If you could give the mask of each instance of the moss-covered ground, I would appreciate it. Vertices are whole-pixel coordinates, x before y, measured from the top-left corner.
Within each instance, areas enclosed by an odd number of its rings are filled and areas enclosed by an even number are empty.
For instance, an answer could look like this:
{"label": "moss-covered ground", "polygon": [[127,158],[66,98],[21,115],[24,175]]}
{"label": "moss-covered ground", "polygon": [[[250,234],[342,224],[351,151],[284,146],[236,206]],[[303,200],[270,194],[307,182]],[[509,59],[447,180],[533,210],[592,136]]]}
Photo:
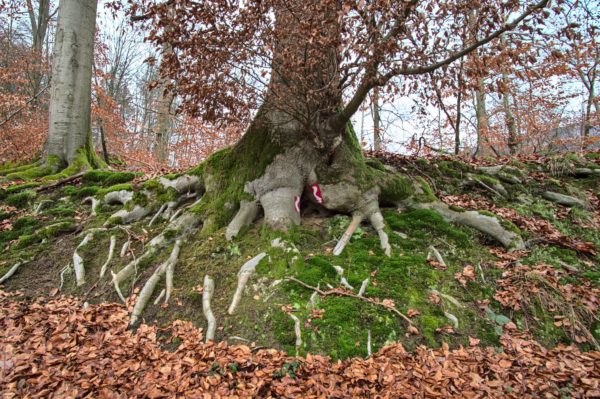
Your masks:
{"label": "moss-covered ground", "polygon": [[[293,322],[286,311],[300,318],[303,344],[298,353],[322,353],[338,358],[367,355],[367,340],[370,331],[373,352],[387,343],[398,341],[411,350],[422,344],[435,347],[447,342],[450,346],[469,345],[470,337],[495,347],[504,326],[511,322],[519,329],[528,331],[547,346],[572,341],[573,336],[556,322],[562,308],[546,300],[532,300],[527,309],[505,307],[493,297],[499,292],[498,282],[514,263],[498,257],[497,244],[474,230],[445,222],[438,214],[428,210],[384,208],[383,212],[393,253],[388,259],[382,252],[376,232],[367,224],[361,225],[340,257],[332,255],[332,250],[350,220],[349,216],[323,217],[305,214],[301,225],[285,233],[269,231],[259,221],[232,242],[225,241],[223,228],[196,233],[185,240],[175,274],[173,298],[167,306],[149,304],[143,315],[145,322],[163,324],[175,319],[188,319],[204,327],[200,286],[206,273],[216,281],[212,307],[217,319],[217,338],[237,342],[254,342],[260,346],[281,348],[296,353]],[[73,184],[39,192],[35,188],[47,184],[42,177],[17,180],[0,179],[0,276],[20,259],[32,259],[6,283],[6,289],[21,290],[31,296],[55,294],[62,282],[61,292],[76,295],[89,302],[119,301],[110,281],[110,274],[99,280],[99,271],[107,256],[111,234],[117,237],[117,249],[110,267],[115,272],[142,252],[150,239],[165,229],[166,220],[148,227],[149,217],[131,226],[118,226],[97,233],[91,242],[78,250],[85,263],[87,284],[76,288],[71,262],[74,250],[83,238],[82,231],[101,226],[120,206],[100,206],[98,217],[91,217],[89,205],[82,205],[83,198],[123,189],[154,190],[159,202],[170,201],[173,193],[162,191],[152,181],[136,184],[132,173],[92,171]],[[547,221],[561,235],[600,248],[599,176],[574,177],[575,168],[598,168],[598,157],[581,157],[557,157],[549,162],[513,160],[504,172],[520,179],[521,185],[482,172],[475,165],[456,159],[415,159],[402,158],[371,160],[371,168],[383,171],[383,163],[403,169],[408,176],[425,188],[422,200],[437,198],[462,198],[451,207],[458,212],[473,208],[496,213],[502,208],[529,220]],[[548,240],[538,230],[512,225],[507,216],[500,216],[504,225],[522,234],[529,248],[517,259],[525,265],[547,264],[565,273],[560,283],[577,286],[589,282],[592,287],[600,288],[599,256]],[[410,316],[419,333],[411,333],[406,322],[387,309],[356,298],[328,295],[311,304],[312,291],[286,279],[291,276],[324,290],[341,286],[336,266],[343,268],[345,277],[356,293],[365,279],[370,279],[364,297],[391,300],[399,311]],[[237,273],[245,261],[263,251],[269,254],[258,266],[245,291],[240,305],[232,316],[226,313],[237,284]],[[134,277],[121,285],[126,296],[136,292],[170,251],[169,246],[139,266]],[[590,203],[588,209],[569,209],[543,199],[540,194],[548,190],[579,197]],[[225,160],[226,149],[193,173],[205,175]],[[431,245],[443,255],[447,268],[426,260]],[[586,329],[600,340],[597,312],[592,319],[583,320]],[[476,182],[503,185],[509,196],[496,195]],[[244,176],[238,176],[231,188],[231,197],[240,198]],[[119,251],[126,240],[131,241],[130,251],[121,259]],[[234,176],[223,175],[210,184],[222,185]],[[9,173],[19,173],[19,166],[10,165]],[[281,238],[282,246],[270,245],[275,238]],[[581,342],[582,348],[591,348],[594,342]],[[210,217],[211,209],[199,209],[202,214]],[[152,301],[164,286],[161,280]],[[230,207],[225,201],[218,206]]]}

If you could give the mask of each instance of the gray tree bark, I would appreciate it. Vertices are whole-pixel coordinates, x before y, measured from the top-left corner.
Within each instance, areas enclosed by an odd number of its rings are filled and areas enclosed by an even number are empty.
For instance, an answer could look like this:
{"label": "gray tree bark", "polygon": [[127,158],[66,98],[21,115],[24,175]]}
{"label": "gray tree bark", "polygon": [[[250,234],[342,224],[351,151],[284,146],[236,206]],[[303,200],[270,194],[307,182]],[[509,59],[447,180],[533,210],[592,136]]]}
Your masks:
{"label": "gray tree bark", "polygon": [[91,139],[91,84],[97,0],[60,0],[58,19],[53,56],[49,130],[49,135],[46,147],[47,155],[57,157],[64,163],[71,164],[81,150],[85,150]]}

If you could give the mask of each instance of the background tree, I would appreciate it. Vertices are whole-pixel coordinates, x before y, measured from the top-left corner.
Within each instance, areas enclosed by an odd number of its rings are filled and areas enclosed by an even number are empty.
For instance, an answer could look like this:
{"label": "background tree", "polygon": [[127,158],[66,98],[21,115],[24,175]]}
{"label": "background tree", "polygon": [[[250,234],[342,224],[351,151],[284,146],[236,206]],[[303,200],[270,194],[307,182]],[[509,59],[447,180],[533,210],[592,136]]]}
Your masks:
{"label": "background tree", "polygon": [[46,148],[48,162],[55,163],[54,168],[79,162],[79,168],[87,164],[95,166],[97,162],[91,139],[91,85],[97,0],[62,0],[59,4],[58,22],[53,53],[49,130]]}

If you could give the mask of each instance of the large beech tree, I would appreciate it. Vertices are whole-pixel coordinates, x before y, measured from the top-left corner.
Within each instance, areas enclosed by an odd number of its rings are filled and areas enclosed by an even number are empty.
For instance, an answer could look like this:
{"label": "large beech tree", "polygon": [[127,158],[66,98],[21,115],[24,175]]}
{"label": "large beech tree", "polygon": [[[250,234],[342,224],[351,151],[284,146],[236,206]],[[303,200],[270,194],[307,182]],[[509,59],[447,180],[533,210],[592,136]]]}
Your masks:
{"label": "large beech tree", "polygon": [[54,168],[74,164],[77,160],[80,167],[91,162],[93,167],[96,159],[91,143],[91,84],[97,0],[61,0],[59,4],[58,19],[53,52],[51,86],[49,131],[46,149],[48,159]]}
{"label": "large beech tree", "polygon": [[[174,83],[168,88],[181,97],[187,111],[211,121],[223,123],[256,110],[254,121],[236,146],[218,153],[196,169],[206,193],[197,208],[207,231],[229,223],[227,234],[231,239],[243,226],[252,222],[262,210],[267,224],[274,228],[283,228],[300,222],[300,209],[307,200],[328,211],[354,214],[356,223],[367,217],[382,235],[382,245],[388,252],[379,203],[395,203],[411,194],[414,185],[395,172],[369,165],[362,156],[349,121],[371,91],[379,87],[389,90],[406,90],[393,84],[395,77],[424,75],[447,67],[480,47],[493,44],[504,32],[515,29],[534,29],[542,22],[548,0],[535,1],[455,0],[448,1],[282,0],[250,1],[213,0],[204,1],[170,0],[162,3],[144,1],[130,4],[133,20],[144,20],[149,29],[148,39],[158,46],[170,45],[173,50],[161,62],[161,74]],[[466,36],[474,39],[464,40],[465,25],[478,30]],[[470,21],[474,14],[478,23]]]}

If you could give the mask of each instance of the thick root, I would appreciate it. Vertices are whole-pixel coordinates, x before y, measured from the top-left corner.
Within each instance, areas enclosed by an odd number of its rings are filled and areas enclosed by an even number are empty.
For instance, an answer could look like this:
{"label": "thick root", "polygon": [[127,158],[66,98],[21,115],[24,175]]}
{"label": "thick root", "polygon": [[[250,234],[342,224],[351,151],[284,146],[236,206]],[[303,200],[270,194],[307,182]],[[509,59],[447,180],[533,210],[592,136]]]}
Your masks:
{"label": "thick root", "polygon": [[294,322],[294,330],[296,338],[295,344],[296,350],[296,356],[300,355],[299,354],[299,349],[301,348],[303,341],[302,342],[301,331],[301,327],[300,320],[294,315],[290,313],[289,312],[290,319],[291,317]]}
{"label": "thick root", "polygon": [[377,211],[371,214],[370,219],[371,223],[376,230],[378,234],[380,239],[380,243],[381,247],[385,254],[389,257],[391,256],[391,247],[389,243],[389,239],[384,229],[385,225],[383,217],[380,211]]}
{"label": "thick root", "polygon": [[256,267],[261,260],[266,256],[266,252],[262,252],[244,264],[241,268],[238,274],[238,283],[236,291],[233,297],[232,302],[228,310],[228,314],[233,314],[239,303],[244,289],[250,277],[255,271]]}
{"label": "thick root", "polygon": [[112,214],[105,224],[106,225],[117,222],[120,224],[130,224],[139,220],[143,218],[148,215],[151,211],[150,209],[136,205],[133,210],[122,209]]}
{"label": "thick root", "polygon": [[563,194],[547,191],[542,193],[542,197],[547,200],[567,207],[575,207],[588,208],[587,204],[583,201],[575,197]]}
{"label": "thick root", "polygon": [[167,264],[166,269],[166,276],[165,299],[165,304],[167,304],[171,296],[173,289],[173,282],[174,270],[179,254],[180,247],[182,242],[181,239],[177,239],[175,245],[175,246]]}
{"label": "thick root", "polygon": [[352,219],[346,230],[336,245],[333,251],[333,255],[338,256],[342,253],[343,250],[350,240],[352,236],[360,224],[363,218],[363,215],[359,213],[355,213],[352,217]]}
{"label": "thick root", "polygon": [[[132,261],[117,273],[113,275],[113,283],[117,292],[120,292],[120,283],[131,277],[136,270],[139,263],[144,260],[153,255],[159,250],[165,247],[171,242],[173,241],[173,238],[167,238],[163,232],[149,241],[148,248],[144,254],[138,258]],[[183,216],[167,226],[166,230],[179,232],[178,238],[182,240],[196,229],[200,223],[200,220],[198,216],[192,213],[185,213]]]}
{"label": "thick root", "polygon": [[74,252],[72,259],[73,259],[73,265],[76,278],[76,282],[77,286],[82,286],[85,282],[85,270],[83,258],[79,255],[78,250],[89,243],[93,238],[94,233],[89,231],[85,236]]}
{"label": "thick root", "polygon": [[204,315],[207,320],[207,325],[206,334],[205,338],[206,342],[214,340],[216,327],[216,320],[214,315],[212,311],[210,302],[214,292],[214,281],[210,276],[206,275],[204,279],[203,292],[202,301],[203,311]]}
{"label": "thick root", "polygon": [[124,190],[116,191],[106,193],[102,201],[108,205],[116,205],[118,204],[125,205],[133,199],[134,194],[132,191]]}
{"label": "thick root", "polygon": [[100,201],[98,200],[94,197],[87,197],[81,202],[84,203],[90,203],[91,205],[91,215],[92,217],[96,217],[97,215],[97,211],[100,204]]}
{"label": "thick root", "polygon": [[413,203],[410,205],[416,208],[433,210],[442,216],[444,220],[461,224],[475,229],[493,238],[509,250],[521,250],[525,248],[524,242],[518,234],[508,230],[503,227],[497,218],[481,214],[475,211],[471,211],[459,212],[451,210],[447,205],[441,202],[432,202],[430,203]]}
{"label": "thick root", "polygon": [[100,272],[100,278],[102,278],[106,272],[108,266],[112,260],[114,253],[116,245],[116,236],[112,235],[110,239],[109,251],[107,259],[103,265],[102,266]]}
{"label": "thick root", "polygon": [[130,319],[130,325],[135,325],[139,319],[153,292],[162,275],[166,273],[168,269],[174,267],[178,259],[181,245],[181,240],[177,240],[167,261],[157,267],[154,273],[148,280],[140,292],[133,309]]}
{"label": "thick root", "polygon": [[0,284],[6,282],[9,278],[13,276],[18,269],[18,268],[24,264],[30,262],[28,261],[19,261],[8,270],[0,279]]}
{"label": "thick root", "polygon": [[249,226],[256,218],[259,212],[259,206],[258,201],[250,201],[242,200],[240,203],[240,208],[236,215],[233,219],[229,224],[226,230],[225,237],[229,241],[238,235],[239,231],[244,227]]}
{"label": "thick root", "polygon": [[159,180],[165,189],[169,188],[173,188],[179,193],[195,193],[199,195],[203,189],[200,179],[197,176],[183,175],[173,180],[170,180],[166,178],[162,177]]}

